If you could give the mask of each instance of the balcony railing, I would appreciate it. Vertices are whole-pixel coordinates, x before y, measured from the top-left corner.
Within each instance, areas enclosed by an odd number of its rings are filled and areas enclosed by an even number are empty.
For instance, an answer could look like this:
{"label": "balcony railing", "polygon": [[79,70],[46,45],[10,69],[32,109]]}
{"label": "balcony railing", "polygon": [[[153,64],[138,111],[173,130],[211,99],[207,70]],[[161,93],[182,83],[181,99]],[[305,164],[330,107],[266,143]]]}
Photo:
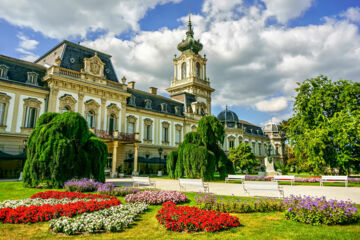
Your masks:
{"label": "balcony railing", "polygon": [[90,129],[96,136],[102,139],[109,140],[113,140],[130,142],[134,142],[139,141],[139,133],[127,133],[116,131],[106,131],[102,130]]}

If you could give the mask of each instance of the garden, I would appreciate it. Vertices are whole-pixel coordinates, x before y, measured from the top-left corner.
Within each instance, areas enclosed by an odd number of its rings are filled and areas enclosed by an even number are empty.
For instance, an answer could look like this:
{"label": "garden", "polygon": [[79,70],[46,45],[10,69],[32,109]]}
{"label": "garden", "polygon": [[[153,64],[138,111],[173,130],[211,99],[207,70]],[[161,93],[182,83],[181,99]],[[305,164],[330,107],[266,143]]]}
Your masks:
{"label": "garden", "polygon": [[263,239],[267,238],[276,239],[357,239],[360,233],[360,228],[358,206],[351,202],[330,200],[323,198],[316,198],[295,196],[283,199],[267,198],[250,198],[227,196],[219,196],[209,193],[184,193],[176,191],[165,191],[134,188],[116,187],[108,183],[102,183],[85,179],[67,181],[62,189],[24,188],[20,182],[1,182],[0,187],[0,228],[2,233],[0,239],[59,238],[57,237],[76,239],[84,238],[101,239],[113,239],[117,238],[126,239],[204,239]]}

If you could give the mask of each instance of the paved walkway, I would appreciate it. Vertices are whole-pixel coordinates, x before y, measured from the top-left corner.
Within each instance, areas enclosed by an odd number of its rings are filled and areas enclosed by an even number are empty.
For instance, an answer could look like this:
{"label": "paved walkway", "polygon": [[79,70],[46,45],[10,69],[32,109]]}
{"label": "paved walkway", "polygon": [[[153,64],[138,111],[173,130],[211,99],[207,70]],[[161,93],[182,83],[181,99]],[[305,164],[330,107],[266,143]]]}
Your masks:
{"label": "paved walkway", "polygon": [[[336,187],[322,186],[324,187],[316,186],[304,186],[297,185],[293,186],[287,185],[282,185],[284,192],[285,197],[292,195],[298,195],[319,196],[324,196],[328,199],[345,200],[350,200],[359,204],[360,204],[360,187]],[[210,192],[219,195],[227,195],[244,196],[248,196],[244,191],[241,184],[229,183],[216,183],[210,182],[209,185]],[[180,188],[177,180],[163,179],[159,179],[155,178],[151,180],[156,182],[156,187],[163,190],[180,190]],[[262,191],[264,192],[257,191],[254,196],[260,196],[277,197],[277,193]],[[126,179],[106,179],[108,181],[128,182],[132,180],[128,178]],[[193,189],[195,192],[198,189]],[[190,192],[192,189],[189,189]]]}

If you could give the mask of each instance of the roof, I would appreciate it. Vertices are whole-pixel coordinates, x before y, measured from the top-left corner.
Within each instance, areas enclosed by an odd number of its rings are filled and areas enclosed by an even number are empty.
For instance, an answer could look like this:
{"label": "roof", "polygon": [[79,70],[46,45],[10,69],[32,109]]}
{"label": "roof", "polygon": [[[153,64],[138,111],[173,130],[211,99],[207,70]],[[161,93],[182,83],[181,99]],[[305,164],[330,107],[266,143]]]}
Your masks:
{"label": "roof", "polygon": [[238,116],[232,111],[227,109],[223,111],[218,114],[217,118],[222,122],[238,122]]}
{"label": "roof", "polygon": [[[166,102],[167,106],[167,110],[166,114],[169,114],[177,116],[184,117],[184,104],[180,102],[164,97],[159,95],[155,95],[147,92],[136,89],[132,89],[128,88],[127,91],[133,96],[135,96],[135,106],[131,104],[130,105],[131,98],[130,96],[127,100],[127,105],[133,107],[147,110],[148,111],[163,113],[165,113],[161,111],[161,104]],[[145,100],[150,98],[151,102],[151,109],[149,109],[145,108]],[[181,107],[180,108],[180,115],[175,114],[175,106]]]}
{"label": "roof", "polygon": [[[46,68],[41,65],[34,63],[14,58],[2,55],[0,55],[0,65],[5,65],[8,67],[7,78],[0,78],[1,80],[10,81],[19,84],[37,88],[44,88],[45,84],[42,80],[46,73]],[[37,85],[34,85],[26,83],[28,79],[28,72],[34,72],[38,74],[37,83]]]}
{"label": "roof", "polygon": [[113,81],[118,82],[115,70],[112,64],[111,60],[111,56],[107,54],[101,52],[81,45],[70,42],[71,41],[64,40],[42,56],[34,62],[38,62],[43,59],[51,53],[56,51],[58,49],[65,43],[65,46],[60,54],[61,58],[61,63],[60,67],[61,67],[79,72],[84,68],[84,58],[92,58],[96,52],[98,56],[105,65],[104,68],[104,74],[107,79]]}

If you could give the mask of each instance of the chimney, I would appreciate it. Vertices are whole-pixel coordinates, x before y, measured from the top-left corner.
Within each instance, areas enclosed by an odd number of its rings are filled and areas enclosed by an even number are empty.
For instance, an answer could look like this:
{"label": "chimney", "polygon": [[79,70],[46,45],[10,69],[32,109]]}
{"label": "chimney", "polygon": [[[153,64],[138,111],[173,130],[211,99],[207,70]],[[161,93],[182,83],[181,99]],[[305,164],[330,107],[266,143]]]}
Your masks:
{"label": "chimney", "polygon": [[133,89],[135,88],[135,82],[134,81],[130,81],[128,84],[128,88]]}
{"label": "chimney", "polygon": [[150,93],[154,95],[157,95],[157,88],[153,87],[150,87],[149,90]]}

